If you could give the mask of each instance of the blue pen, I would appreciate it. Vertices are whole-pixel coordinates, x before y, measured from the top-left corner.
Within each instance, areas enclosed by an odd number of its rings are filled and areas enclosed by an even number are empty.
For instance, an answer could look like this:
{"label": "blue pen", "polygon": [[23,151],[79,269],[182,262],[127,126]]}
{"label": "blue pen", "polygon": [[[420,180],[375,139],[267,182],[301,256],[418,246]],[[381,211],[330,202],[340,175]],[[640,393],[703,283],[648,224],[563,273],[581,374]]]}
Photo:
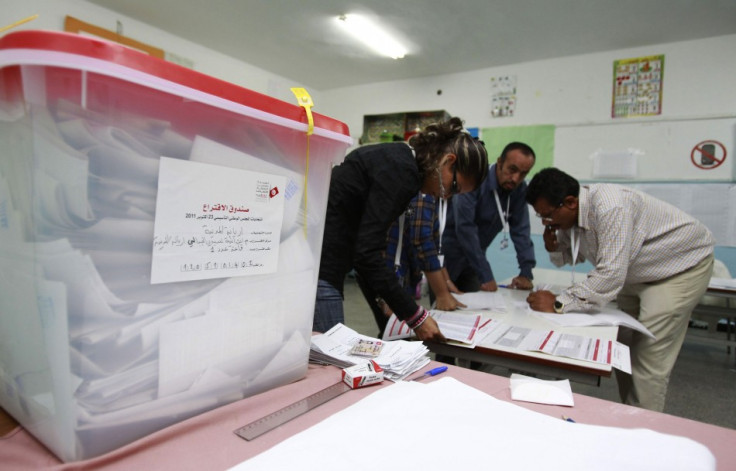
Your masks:
{"label": "blue pen", "polygon": [[572,419],[564,415],[562,415],[562,419],[568,422],[574,423],[576,422]]}
{"label": "blue pen", "polygon": [[441,366],[432,369],[426,372],[421,376],[413,380],[414,381],[420,380],[424,379],[428,377],[435,376],[446,371],[449,368],[446,366]]}

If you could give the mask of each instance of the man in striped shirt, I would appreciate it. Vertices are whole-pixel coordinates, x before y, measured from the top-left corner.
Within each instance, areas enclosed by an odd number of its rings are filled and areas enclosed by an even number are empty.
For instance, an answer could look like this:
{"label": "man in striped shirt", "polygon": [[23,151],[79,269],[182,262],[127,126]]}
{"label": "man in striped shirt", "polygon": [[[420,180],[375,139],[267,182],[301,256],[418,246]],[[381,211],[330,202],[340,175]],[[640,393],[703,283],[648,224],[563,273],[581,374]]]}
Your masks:
{"label": "man in striped shirt", "polygon": [[691,312],[706,290],[712,272],[714,238],[703,224],[674,206],[633,189],[611,184],[595,184],[580,186],[577,180],[556,168],[548,168],[539,172],[530,182],[526,197],[545,226],[543,239],[551,260],[557,266],[589,261],[595,266],[585,280],[574,284],[557,295],[547,291],[534,292],[527,299],[534,310],[557,313],[590,311],[615,299],[620,309],[636,318],[655,335],[655,339],[627,329],[619,333],[619,340],[631,347],[632,375],[616,371],[622,402],[661,412],[664,407],[668,380],[685,336]]}

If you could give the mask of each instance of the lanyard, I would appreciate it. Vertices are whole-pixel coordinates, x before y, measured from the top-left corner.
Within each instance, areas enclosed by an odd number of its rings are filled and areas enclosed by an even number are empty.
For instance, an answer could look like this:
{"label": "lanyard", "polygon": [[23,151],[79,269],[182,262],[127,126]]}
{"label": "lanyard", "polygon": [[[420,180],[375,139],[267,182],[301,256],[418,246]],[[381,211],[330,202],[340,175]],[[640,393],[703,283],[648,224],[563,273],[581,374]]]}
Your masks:
{"label": "lanyard", "polygon": [[405,213],[402,213],[399,218],[399,229],[397,247],[395,255],[395,271],[398,272],[401,265],[401,259],[403,240],[404,227],[405,217]]}
{"label": "lanyard", "polygon": [[575,227],[572,227],[570,233],[572,258],[571,285],[575,283],[575,269],[576,261],[578,256],[580,244],[580,240],[579,237],[576,241],[575,232]]}
{"label": "lanyard", "polygon": [[442,237],[446,224],[447,209],[448,205],[446,200],[443,198],[439,198],[439,238],[438,257],[441,266],[444,266],[444,256],[442,250]]}
{"label": "lanyard", "polygon": [[510,200],[510,195],[507,201],[507,207],[505,213],[502,208],[502,207],[498,193],[496,189],[494,189],[494,194],[497,207],[502,219],[503,223],[503,238],[500,244],[500,248],[504,249],[508,247],[508,238],[509,226]]}
{"label": "lanyard", "polygon": [[[444,256],[442,253],[442,235],[446,225],[447,205],[447,201],[443,198],[439,198],[439,247],[438,256],[441,266],[444,266]],[[399,219],[399,230],[397,246],[394,263],[397,272],[401,264],[401,256],[402,252],[405,218],[406,213],[402,213]]]}

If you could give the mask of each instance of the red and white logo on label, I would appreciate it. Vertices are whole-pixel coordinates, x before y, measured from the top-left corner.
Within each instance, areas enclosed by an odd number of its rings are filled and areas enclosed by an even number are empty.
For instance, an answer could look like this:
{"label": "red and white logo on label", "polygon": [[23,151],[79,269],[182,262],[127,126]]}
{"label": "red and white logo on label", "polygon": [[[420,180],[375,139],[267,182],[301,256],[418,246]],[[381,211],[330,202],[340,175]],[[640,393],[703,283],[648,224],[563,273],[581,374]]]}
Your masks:
{"label": "red and white logo on label", "polygon": [[273,187],[269,192],[270,198],[272,198],[279,194],[279,191],[277,187]]}

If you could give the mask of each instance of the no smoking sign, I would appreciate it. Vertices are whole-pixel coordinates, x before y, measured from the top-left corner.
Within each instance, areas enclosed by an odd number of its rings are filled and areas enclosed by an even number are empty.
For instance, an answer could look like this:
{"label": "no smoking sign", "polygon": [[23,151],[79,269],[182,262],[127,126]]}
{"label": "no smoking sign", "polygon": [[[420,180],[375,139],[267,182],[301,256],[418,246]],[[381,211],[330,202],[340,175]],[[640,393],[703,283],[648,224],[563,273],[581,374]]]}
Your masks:
{"label": "no smoking sign", "polygon": [[706,170],[714,169],[721,165],[726,160],[727,152],[725,146],[720,142],[713,140],[707,140],[699,143],[691,150],[691,162],[697,167]]}

